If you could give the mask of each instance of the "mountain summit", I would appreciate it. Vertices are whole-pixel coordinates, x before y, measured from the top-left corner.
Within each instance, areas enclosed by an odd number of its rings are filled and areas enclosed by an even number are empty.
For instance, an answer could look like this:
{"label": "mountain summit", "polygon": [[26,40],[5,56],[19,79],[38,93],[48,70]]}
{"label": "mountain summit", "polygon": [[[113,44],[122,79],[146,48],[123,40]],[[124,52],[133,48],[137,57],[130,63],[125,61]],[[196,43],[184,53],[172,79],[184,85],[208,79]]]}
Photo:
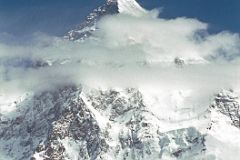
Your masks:
{"label": "mountain summit", "polygon": [[109,15],[117,14],[119,13],[126,14],[134,16],[140,16],[147,13],[147,11],[140,6],[135,0],[107,0],[105,4],[92,11],[86,18],[84,22],[83,22],[78,26],[74,29],[68,32],[65,38],[73,41],[80,40],[80,41],[85,39],[86,37],[90,36],[93,31],[96,30],[96,22],[101,18],[104,16]]}

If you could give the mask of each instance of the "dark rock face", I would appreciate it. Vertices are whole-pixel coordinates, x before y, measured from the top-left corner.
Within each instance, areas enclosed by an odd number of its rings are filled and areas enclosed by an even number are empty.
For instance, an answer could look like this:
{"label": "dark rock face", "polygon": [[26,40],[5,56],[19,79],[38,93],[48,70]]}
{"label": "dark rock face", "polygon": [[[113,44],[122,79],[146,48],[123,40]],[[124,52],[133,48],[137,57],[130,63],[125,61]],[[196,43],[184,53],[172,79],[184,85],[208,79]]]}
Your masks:
{"label": "dark rock face", "polygon": [[85,21],[78,26],[74,29],[68,32],[65,38],[68,39],[72,41],[80,40],[80,41],[85,39],[91,35],[93,31],[97,30],[96,26],[96,22],[101,18],[106,15],[118,14],[118,6],[117,1],[113,0],[109,0],[102,6],[98,7],[98,8],[93,10],[86,18]]}
{"label": "dark rock face", "polygon": [[53,160],[57,160],[64,159],[64,155],[65,149],[61,141],[61,140],[66,138],[71,138],[77,141],[83,141],[86,143],[86,147],[87,151],[86,153],[83,151],[79,150],[79,157],[91,157],[91,159],[96,159],[100,152],[102,147],[101,142],[105,141],[100,138],[100,129],[89,110],[86,107],[84,103],[81,99],[77,99],[77,101],[74,101],[70,102],[70,108],[65,109],[61,115],[62,115],[58,120],[52,123],[52,128],[50,132],[50,135],[48,136],[47,143],[44,150],[43,150],[49,159]]}
{"label": "dark rock face", "polygon": [[240,128],[240,110],[239,97],[232,92],[234,91],[223,91],[216,95],[215,101],[211,107],[216,109],[223,114],[227,116],[231,119],[233,125],[239,128]]}
{"label": "dark rock face", "polygon": [[143,103],[143,99],[141,94],[138,90],[130,88],[126,90],[126,95],[127,97],[122,96],[120,92],[118,91],[111,90],[107,91],[104,91],[94,90],[92,94],[91,95],[87,95],[88,99],[90,100],[93,107],[97,110],[106,112],[106,114],[109,114],[109,118],[112,122],[113,121],[119,118],[125,114],[131,111],[135,110],[142,109],[145,107]]}
{"label": "dark rock face", "polygon": [[[21,104],[17,104],[18,109],[16,113],[12,118],[8,120],[7,124],[0,124],[0,134],[1,136],[0,141],[5,142],[4,149],[8,155],[12,155],[13,159],[17,159],[21,160],[24,159],[28,159],[32,155],[38,144],[43,142],[46,137],[48,137],[50,131],[53,130],[52,125],[53,122],[60,118],[62,113],[64,109],[70,106],[67,106],[68,100],[75,98],[78,91],[74,86],[68,87],[70,86],[54,91],[44,92],[40,94],[35,95],[26,99]],[[19,152],[19,157],[15,152]],[[40,150],[41,147],[37,149]]]}
{"label": "dark rock face", "polygon": [[184,60],[178,57],[177,56],[174,60],[175,65],[179,67],[182,67],[184,64],[185,63]]}

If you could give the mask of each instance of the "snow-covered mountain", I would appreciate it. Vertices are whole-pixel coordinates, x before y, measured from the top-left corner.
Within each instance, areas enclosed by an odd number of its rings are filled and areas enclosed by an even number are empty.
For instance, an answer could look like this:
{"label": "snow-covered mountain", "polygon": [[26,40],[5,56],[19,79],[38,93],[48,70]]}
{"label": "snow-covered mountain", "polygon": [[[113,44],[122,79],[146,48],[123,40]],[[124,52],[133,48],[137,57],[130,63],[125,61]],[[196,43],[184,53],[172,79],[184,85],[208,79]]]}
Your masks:
{"label": "snow-covered mountain", "polygon": [[85,21],[78,26],[74,29],[68,32],[65,38],[73,41],[78,40],[83,40],[91,35],[91,33],[97,29],[96,24],[97,21],[104,16],[109,15],[120,13],[124,14],[128,14],[136,16],[140,16],[144,14],[146,14],[147,11],[142,8],[135,0],[107,0],[106,4],[95,9],[86,17]]}
{"label": "snow-covered mountain", "polygon": [[[160,91],[156,87],[154,92],[146,90],[142,88],[121,88],[117,87],[107,88],[97,88],[85,85],[66,84],[54,88],[28,93],[21,93],[13,95],[7,93],[0,95],[0,160],[116,160],[187,160],[238,160],[240,155],[240,99],[238,91],[228,90],[223,90],[209,98],[209,104],[194,104],[185,93],[186,92],[179,89],[169,90],[163,89]],[[80,26],[70,32],[64,37],[72,41],[83,41],[90,36],[96,29],[96,23],[102,16],[110,14],[127,14],[133,16],[142,16],[149,12],[144,9],[134,0],[108,0],[104,5],[94,10]],[[31,65],[29,68],[51,66],[47,63],[38,62]],[[175,62],[178,66],[179,72],[184,64],[184,60],[176,57]],[[189,103],[182,103],[185,101]]]}
{"label": "snow-covered mountain", "polygon": [[[22,100],[15,103],[17,109],[15,115],[8,116],[2,114],[0,126],[1,143],[0,148],[2,159],[16,159],[20,160],[31,159],[46,159],[57,160],[64,159],[68,160],[89,159],[102,159],[106,160],[111,159],[186,159],[223,159],[220,152],[231,152],[239,150],[239,138],[240,134],[239,121],[239,98],[230,91],[225,91],[218,94],[209,109],[202,113],[198,113],[197,116],[184,120],[186,117],[182,114],[181,120],[177,120],[173,117],[163,118],[156,113],[151,111],[151,105],[147,102],[140,90],[132,88],[121,90],[101,90],[91,89],[87,87],[66,86],[53,91],[46,91],[39,94],[29,95]],[[226,148],[217,145],[226,145],[233,148]],[[184,108],[179,108],[176,112],[180,112]],[[238,159],[233,156],[228,159]]]}

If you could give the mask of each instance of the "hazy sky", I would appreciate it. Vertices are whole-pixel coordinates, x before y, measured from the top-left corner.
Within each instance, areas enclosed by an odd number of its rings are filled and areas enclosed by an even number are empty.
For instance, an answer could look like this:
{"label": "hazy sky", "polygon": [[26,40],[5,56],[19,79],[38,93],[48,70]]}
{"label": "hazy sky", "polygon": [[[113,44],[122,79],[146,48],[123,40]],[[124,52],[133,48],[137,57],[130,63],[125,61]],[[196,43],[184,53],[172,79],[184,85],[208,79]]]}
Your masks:
{"label": "hazy sky", "polygon": [[[22,36],[34,33],[35,32],[41,32],[53,35],[61,36],[76,25],[80,23],[91,10],[104,3],[104,0],[0,0],[0,33],[4,32],[18,36]],[[218,32],[224,30],[229,30],[233,32],[240,32],[240,0],[181,0],[181,2],[178,0],[139,0],[142,6],[149,9],[164,7],[162,14],[161,12],[161,17],[166,18],[172,18],[182,16],[196,18],[204,22],[210,23],[210,32]]]}

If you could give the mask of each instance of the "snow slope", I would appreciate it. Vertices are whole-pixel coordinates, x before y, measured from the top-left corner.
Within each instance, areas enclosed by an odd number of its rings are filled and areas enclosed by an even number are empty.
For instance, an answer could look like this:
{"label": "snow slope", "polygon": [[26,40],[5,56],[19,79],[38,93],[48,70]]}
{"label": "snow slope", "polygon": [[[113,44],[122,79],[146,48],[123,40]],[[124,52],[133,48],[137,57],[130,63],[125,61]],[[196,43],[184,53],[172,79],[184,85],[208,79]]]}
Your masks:
{"label": "snow slope", "polygon": [[117,1],[118,3],[118,10],[120,13],[127,14],[135,16],[142,16],[146,14],[148,12],[140,6],[135,0],[119,0]]}

